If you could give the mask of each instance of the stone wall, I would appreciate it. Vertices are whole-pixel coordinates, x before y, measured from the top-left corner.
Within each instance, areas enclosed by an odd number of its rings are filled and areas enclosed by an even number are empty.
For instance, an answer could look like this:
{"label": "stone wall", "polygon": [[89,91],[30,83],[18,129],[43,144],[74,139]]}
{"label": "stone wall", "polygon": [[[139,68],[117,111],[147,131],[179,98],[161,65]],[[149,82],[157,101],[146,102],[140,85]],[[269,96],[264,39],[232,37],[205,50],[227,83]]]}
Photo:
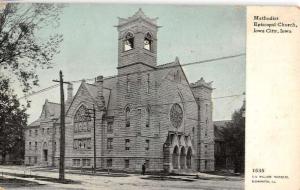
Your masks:
{"label": "stone wall", "polygon": [[192,89],[194,93],[198,103],[198,110],[199,124],[197,130],[197,136],[198,136],[197,140],[199,144],[197,152],[198,152],[197,159],[198,167],[200,171],[213,171],[214,169],[214,130],[212,118],[212,106],[213,108],[211,96],[212,88],[204,85],[193,85]]}

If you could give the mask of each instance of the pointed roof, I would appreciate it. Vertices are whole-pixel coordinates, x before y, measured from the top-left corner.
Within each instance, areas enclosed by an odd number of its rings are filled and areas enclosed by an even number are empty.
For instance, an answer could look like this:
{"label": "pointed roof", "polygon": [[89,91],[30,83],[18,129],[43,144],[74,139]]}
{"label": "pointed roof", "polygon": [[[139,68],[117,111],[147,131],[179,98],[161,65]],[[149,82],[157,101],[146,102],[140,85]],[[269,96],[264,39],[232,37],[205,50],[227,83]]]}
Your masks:
{"label": "pointed roof", "polygon": [[203,78],[202,76],[200,79],[201,80],[196,81],[195,83],[191,83],[190,86],[193,87],[201,87],[199,86],[204,87],[205,87],[209,89],[213,90],[212,85],[212,81],[210,82],[206,82]]}
{"label": "pointed roof", "polygon": [[[84,84],[87,90],[92,97],[96,100],[97,95],[98,93],[98,89],[96,85],[94,84],[84,83],[86,84]],[[108,107],[109,99],[111,91],[110,89],[104,87],[103,90],[103,96],[105,101],[105,105],[106,109]]]}
{"label": "pointed roof", "polygon": [[157,19],[159,18],[155,17],[157,18],[151,18],[147,17],[141,8],[139,8],[137,12],[132,16],[127,18],[122,18],[118,17],[119,19],[119,26],[127,23],[141,18],[142,19],[152,24],[153,25],[157,25]]}
{"label": "pointed roof", "polygon": [[60,105],[59,103],[49,102],[48,103],[47,108],[49,112],[51,117],[58,118],[60,115]]}
{"label": "pointed roof", "polygon": [[29,127],[38,126],[39,126],[42,120],[46,118],[57,119],[60,117],[60,105],[59,103],[49,102],[48,99],[46,99],[44,104],[43,107],[41,114],[39,118],[28,125]]}
{"label": "pointed roof", "polygon": [[35,127],[40,125],[41,119],[40,118],[36,120],[29,124],[28,127]]}

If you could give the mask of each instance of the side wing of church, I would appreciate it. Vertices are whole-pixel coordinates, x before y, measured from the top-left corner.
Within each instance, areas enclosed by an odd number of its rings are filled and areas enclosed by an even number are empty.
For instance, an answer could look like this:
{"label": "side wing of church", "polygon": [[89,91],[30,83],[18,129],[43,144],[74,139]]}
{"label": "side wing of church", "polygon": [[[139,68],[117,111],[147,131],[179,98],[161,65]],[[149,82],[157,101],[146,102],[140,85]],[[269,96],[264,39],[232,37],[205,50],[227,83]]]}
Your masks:
{"label": "side wing of church", "polygon": [[[83,81],[74,97],[72,85],[68,86],[68,97],[66,101],[66,167],[83,167],[89,168],[94,167],[94,153],[96,153],[96,168],[101,169],[107,169],[131,171],[140,171],[142,164],[146,164],[148,171],[186,172],[197,171],[214,171],[214,131],[212,119],[212,105],[211,94],[213,89],[210,83],[205,82],[202,78],[195,83],[189,83],[177,57],[173,62],[157,66],[157,38],[158,26],[155,19],[148,18],[140,8],[131,18],[119,18],[117,29],[119,33],[118,42],[118,75],[109,77],[97,76],[93,85]],[[59,166],[59,115],[46,117],[42,115],[38,120],[29,125],[25,132],[26,142],[25,163],[32,165]],[[38,148],[33,151],[31,147],[37,140]],[[45,128],[49,128],[49,134],[41,133]],[[91,117],[93,108],[95,108],[95,118]],[[32,134],[37,129],[37,136],[33,139]],[[49,103],[45,102],[43,113]],[[94,133],[94,118],[95,120],[95,136]]]}

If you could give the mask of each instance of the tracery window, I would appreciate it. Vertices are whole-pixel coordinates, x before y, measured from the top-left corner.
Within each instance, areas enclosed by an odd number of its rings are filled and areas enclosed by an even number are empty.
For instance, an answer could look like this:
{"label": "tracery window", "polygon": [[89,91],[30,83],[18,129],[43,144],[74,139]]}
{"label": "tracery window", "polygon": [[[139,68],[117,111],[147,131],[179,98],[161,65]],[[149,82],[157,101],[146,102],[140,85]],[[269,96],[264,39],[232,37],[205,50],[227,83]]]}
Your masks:
{"label": "tracery window", "polygon": [[180,127],[181,123],[182,125],[183,117],[183,111],[180,105],[176,103],[172,105],[170,112],[170,120],[173,126],[176,128]]}
{"label": "tracery window", "polygon": [[129,32],[125,35],[124,46],[124,51],[126,51],[130,50],[134,48],[134,37],[133,33]]}
{"label": "tracery window", "polygon": [[146,34],[144,38],[144,49],[151,51],[152,49],[152,37],[150,33],[149,32],[147,33]]}
{"label": "tracery window", "polygon": [[82,105],[78,110],[75,115],[74,120],[74,133],[89,132],[91,131],[91,126],[90,124],[91,118],[88,114],[88,111],[86,107]]}

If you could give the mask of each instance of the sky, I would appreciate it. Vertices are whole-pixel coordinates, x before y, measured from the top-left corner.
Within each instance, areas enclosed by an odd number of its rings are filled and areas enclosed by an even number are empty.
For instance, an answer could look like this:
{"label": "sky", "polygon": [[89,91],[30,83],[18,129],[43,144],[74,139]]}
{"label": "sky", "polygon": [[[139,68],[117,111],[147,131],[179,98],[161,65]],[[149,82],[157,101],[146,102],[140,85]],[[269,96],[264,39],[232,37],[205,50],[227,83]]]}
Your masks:
{"label": "sky", "polygon": [[[174,61],[177,56],[181,64],[234,55],[246,52],[246,11],[245,7],[233,6],[210,6],[158,5],[90,4],[81,4],[69,4],[65,7],[61,16],[60,26],[55,31],[47,29],[41,32],[41,36],[54,32],[62,34],[64,39],[60,47],[60,53],[55,56],[53,68],[45,70],[38,70],[40,81],[40,86],[33,89],[36,91],[54,85],[53,79],[58,79],[59,70],[63,70],[64,80],[69,81],[94,78],[99,75],[108,76],[117,75],[118,48],[118,33],[116,27],[118,21],[118,17],[126,18],[133,15],[140,7],[147,16],[153,18],[158,17],[158,25],[162,26],[158,32],[157,64],[159,65]],[[217,99],[218,97],[245,93],[246,78],[245,74],[246,68],[246,56],[241,56],[234,58],[221,60],[188,66],[183,67],[189,82],[194,82],[198,80],[202,77],[207,81],[213,81],[213,120],[226,120],[230,119],[233,112],[241,107],[244,99],[244,96]],[[50,102],[59,102],[59,88],[53,89],[28,98],[31,102],[31,106],[28,110],[29,118],[29,123],[39,118],[46,97]],[[80,83],[76,83],[74,90],[75,94]]]}

